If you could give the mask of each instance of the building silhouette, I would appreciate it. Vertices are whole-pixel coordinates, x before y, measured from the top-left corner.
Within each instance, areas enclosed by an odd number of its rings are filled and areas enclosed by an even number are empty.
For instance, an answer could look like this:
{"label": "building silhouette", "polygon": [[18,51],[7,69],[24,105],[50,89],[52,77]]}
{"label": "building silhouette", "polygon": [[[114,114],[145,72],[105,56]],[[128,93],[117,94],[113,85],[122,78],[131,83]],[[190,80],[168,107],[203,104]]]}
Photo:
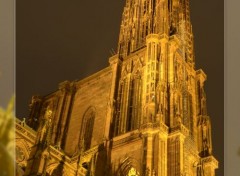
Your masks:
{"label": "building silhouette", "polygon": [[80,176],[214,176],[219,164],[212,154],[211,123],[207,112],[206,97],[204,90],[204,83],[207,75],[201,69],[195,70],[195,63],[192,28],[190,18],[189,0],[127,0],[123,12],[117,53],[109,58],[109,66],[102,70],[82,80],[76,81],[65,81],[59,84],[58,90],[46,96],[33,96],[30,106],[30,113],[28,119],[23,121],[17,120],[16,127],[17,162],[20,175]]}

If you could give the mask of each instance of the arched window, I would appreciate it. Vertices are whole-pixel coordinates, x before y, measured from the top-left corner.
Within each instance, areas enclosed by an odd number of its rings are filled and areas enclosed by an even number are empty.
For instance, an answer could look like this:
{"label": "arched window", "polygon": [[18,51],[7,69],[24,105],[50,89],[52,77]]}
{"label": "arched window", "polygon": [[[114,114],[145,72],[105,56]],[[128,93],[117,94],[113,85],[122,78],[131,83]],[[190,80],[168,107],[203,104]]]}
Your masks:
{"label": "arched window", "polygon": [[122,160],[124,161],[120,164],[118,169],[115,175],[120,176],[140,176],[141,172],[140,174],[140,168],[141,168],[138,160],[135,159],[131,157],[128,157]]}
{"label": "arched window", "polygon": [[135,129],[139,128],[140,124],[141,108],[141,87],[142,89],[141,82],[141,78],[139,73],[135,75],[134,75],[131,81],[129,93],[129,104],[128,111],[127,126],[127,131],[135,130]]}
{"label": "arched window", "polygon": [[92,136],[94,124],[95,116],[95,108],[93,107],[89,107],[84,114],[82,122],[81,135],[80,141],[83,146],[80,147],[83,147],[83,150],[87,150],[90,149],[91,145]]}

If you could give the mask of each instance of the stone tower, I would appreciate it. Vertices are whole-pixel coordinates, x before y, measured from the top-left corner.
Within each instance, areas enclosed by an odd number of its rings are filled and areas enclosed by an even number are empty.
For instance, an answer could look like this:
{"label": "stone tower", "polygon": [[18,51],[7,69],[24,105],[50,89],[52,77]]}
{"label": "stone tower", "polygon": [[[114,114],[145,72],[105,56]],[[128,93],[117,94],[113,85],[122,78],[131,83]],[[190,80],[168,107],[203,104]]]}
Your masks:
{"label": "stone tower", "polygon": [[140,175],[148,174],[161,176],[194,175],[213,175],[218,164],[212,155],[211,128],[210,120],[207,114],[206,101],[206,96],[204,92],[204,83],[206,76],[202,70],[195,70],[195,62],[193,46],[193,39],[192,26],[190,20],[189,0],[127,0],[124,10],[122,20],[118,48],[118,52],[121,63],[117,92],[116,107],[114,117],[114,136],[120,136],[136,130],[140,130],[142,141],[142,153]]}
{"label": "stone tower", "polygon": [[[27,121],[27,125],[36,130],[35,143],[28,143],[32,148],[24,158],[28,159],[25,163],[25,175],[55,175],[126,176],[214,176],[218,163],[212,154],[211,124],[207,111],[204,84],[207,75],[201,70],[195,70],[195,62],[193,44],[193,36],[190,18],[189,0],[126,0],[121,24],[117,54],[109,59],[110,66],[83,80],[70,82],[66,81],[60,84],[58,90],[46,96],[39,97],[33,96],[30,115]],[[18,123],[17,134],[23,138],[21,127]],[[18,148],[25,148],[19,144]]]}

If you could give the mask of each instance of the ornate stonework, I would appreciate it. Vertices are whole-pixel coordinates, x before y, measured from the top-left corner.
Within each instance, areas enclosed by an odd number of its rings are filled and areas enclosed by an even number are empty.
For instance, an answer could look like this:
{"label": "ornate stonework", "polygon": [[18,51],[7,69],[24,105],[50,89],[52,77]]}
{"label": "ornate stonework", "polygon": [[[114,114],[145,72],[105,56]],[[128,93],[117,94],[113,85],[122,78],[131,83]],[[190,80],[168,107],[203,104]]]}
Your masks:
{"label": "ornate stonework", "polygon": [[83,80],[71,82],[67,81],[59,84],[59,89],[49,95],[40,97],[34,96],[30,105],[31,110],[27,123],[18,121],[16,125],[17,139],[17,164],[25,170],[25,176],[32,175],[101,176],[209,176],[215,176],[215,171],[218,167],[218,163],[212,152],[211,125],[206,106],[206,95],[204,91],[204,83],[207,75],[201,70],[195,70],[195,59],[193,47],[193,36],[189,8],[189,0],[127,0],[123,13],[118,46],[118,53],[109,59],[110,66]]}

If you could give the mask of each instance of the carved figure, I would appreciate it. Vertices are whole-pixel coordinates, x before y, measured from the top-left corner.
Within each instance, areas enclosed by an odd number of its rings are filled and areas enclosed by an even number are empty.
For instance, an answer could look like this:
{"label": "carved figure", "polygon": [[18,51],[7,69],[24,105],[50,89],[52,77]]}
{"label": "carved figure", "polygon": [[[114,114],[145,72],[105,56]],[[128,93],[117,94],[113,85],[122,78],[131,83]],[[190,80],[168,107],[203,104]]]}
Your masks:
{"label": "carved figure", "polygon": [[204,120],[202,126],[203,139],[202,137],[203,141],[203,148],[204,152],[208,152],[209,150],[209,145],[208,134],[207,136],[208,132],[208,129],[206,120]]}
{"label": "carved figure", "polygon": [[43,122],[43,124],[40,136],[40,141],[44,141],[45,137],[46,139],[47,133],[51,125],[52,121],[52,110],[48,107],[44,115]]}

